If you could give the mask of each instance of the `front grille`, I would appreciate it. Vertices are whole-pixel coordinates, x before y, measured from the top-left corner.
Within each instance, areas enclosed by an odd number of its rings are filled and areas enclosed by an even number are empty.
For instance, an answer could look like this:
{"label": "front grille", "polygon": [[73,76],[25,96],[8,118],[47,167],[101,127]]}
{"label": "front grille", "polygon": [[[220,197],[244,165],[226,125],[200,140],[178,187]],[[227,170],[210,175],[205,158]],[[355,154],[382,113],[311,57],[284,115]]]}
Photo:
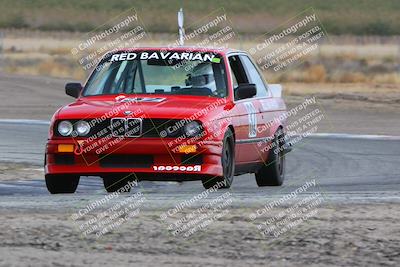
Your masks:
{"label": "front grille", "polygon": [[[180,136],[184,134],[183,127],[179,127],[181,123],[180,120],[158,119],[144,119],[143,122],[143,136],[146,137],[176,137]],[[167,132],[167,136],[163,136],[163,131]],[[169,131],[166,129],[170,129]],[[174,129],[177,128],[176,130]]]}
{"label": "front grille", "polygon": [[99,155],[100,159],[100,166],[106,168],[149,168],[153,165],[154,161],[153,156],[151,155],[119,155],[111,154],[109,155]]}
{"label": "front grille", "polygon": [[126,128],[126,123],[125,119],[117,118],[113,118],[112,120],[111,118],[110,129],[111,131],[113,136],[125,136]]}
{"label": "front grille", "polygon": [[125,135],[128,137],[137,137],[141,136],[142,132],[142,119],[138,118],[128,118],[126,121],[126,130]]}
{"label": "front grille", "polygon": [[[152,119],[146,118],[142,119],[138,118],[113,118],[104,120],[84,119],[91,124],[91,129],[87,137],[100,138],[113,136],[118,137],[148,137],[153,138],[164,137],[175,137],[184,136],[183,124],[181,120],[177,119]],[[54,134],[57,136],[62,137],[57,130],[59,121],[54,124]],[[70,120],[73,125],[80,120]]]}
{"label": "front grille", "polygon": [[[104,121],[106,122],[97,123],[92,129],[90,135],[96,135],[96,133],[105,132],[107,133],[107,136],[114,135],[112,136],[140,137],[158,138],[159,137],[178,137],[183,135],[184,133],[183,127],[181,125],[181,120],[172,119],[146,119],[128,118],[126,122],[124,118],[115,118]],[[105,137],[102,135],[98,137]],[[167,135],[163,134],[167,132]]]}
{"label": "front grille", "polygon": [[123,136],[128,137],[137,137],[141,136],[142,130],[142,119],[138,118],[127,118],[129,119],[121,118],[113,118],[112,120],[111,118],[110,128],[113,136],[115,137],[119,137]]}

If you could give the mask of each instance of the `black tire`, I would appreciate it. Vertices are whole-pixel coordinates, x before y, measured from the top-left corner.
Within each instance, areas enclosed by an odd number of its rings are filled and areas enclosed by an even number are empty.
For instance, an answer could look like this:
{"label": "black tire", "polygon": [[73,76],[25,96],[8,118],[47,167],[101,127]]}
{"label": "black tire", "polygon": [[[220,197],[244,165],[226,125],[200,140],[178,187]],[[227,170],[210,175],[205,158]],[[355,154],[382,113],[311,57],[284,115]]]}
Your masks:
{"label": "black tire", "polygon": [[46,185],[48,190],[51,194],[70,193],[74,193],[76,190],[79,183],[80,177],[81,176],[71,175],[56,175],[48,174],[50,175],[45,175],[45,177]]}
{"label": "black tire", "polygon": [[[122,188],[124,188],[128,183],[129,182],[134,180],[128,176],[124,175],[125,176],[114,175],[112,176],[102,176],[104,186],[106,190],[106,191],[110,193],[115,192]],[[127,186],[127,188],[120,192],[130,192],[131,187]]]}
{"label": "black tire", "polygon": [[235,144],[233,134],[229,128],[224,135],[222,153],[221,158],[221,162],[223,170],[223,176],[217,177],[209,177],[202,180],[202,183],[205,189],[208,189],[217,185],[219,189],[220,188],[230,188],[233,181],[235,162],[234,158],[235,156]]}
{"label": "black tire", "polygon": [[284,144],[285,144],[283,131],[279,130],[275,135],[274,140],[272,141],[275,145],[270,149],[267,162],[263,166],[259,171],[255,173],[256,182],[259,187],[266,186],[280,186],[283,184],[285,173],[285,157]]}

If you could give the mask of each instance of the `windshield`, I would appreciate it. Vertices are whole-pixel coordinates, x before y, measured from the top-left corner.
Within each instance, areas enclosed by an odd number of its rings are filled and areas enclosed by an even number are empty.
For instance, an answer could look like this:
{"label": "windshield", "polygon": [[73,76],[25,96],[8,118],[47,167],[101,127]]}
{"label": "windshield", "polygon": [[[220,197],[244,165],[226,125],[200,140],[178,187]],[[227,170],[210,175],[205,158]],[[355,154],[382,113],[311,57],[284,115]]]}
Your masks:
{"label": "windshield", "polygon": [[158,51],[144,52],[121,52],[111,55],[102,61],[93,73],[85,87],[83,94],[85,96],[116,94],[149,94],[192,95],[222,97],[226,97],[227,93],[225,70],[222,57],[213,54],[196,52],[184,52]]}

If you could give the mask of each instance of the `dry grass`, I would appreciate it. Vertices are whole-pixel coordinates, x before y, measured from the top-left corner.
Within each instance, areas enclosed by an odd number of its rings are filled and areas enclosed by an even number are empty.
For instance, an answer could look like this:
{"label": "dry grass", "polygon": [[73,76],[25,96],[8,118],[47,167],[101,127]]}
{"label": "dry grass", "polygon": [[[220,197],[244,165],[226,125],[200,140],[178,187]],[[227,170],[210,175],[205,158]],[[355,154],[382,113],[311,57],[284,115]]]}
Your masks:
{"label": "dry grass", "polygon": [[[267,71],[264,73],[267,80],[272,83],[289,82],[314,83],[377,83],[400,84],[400,75],[399,71],[400,61],[400,47],[392,42],[386,43],[379,39],[374,40],[378,43],[356,44],[342,44],[347,37],[342,40],[338,37],[332,38],[336,43],[324,43],[320,45],[318,50],[307,58],[303,59],[304,63],[280,72]],[[4,58],[3,69],[9,72],[34,75],[42,75],[73,78],[83,80],[86,74],[70,53],[71,48],[77,46],[83,38],[76,35],[55,33],[46,35],[42,32],[36,36],[32,33],[28,34],[23,38],[20,33],[15,35],[9,34],[4,41]],[[142,45],[154,46],[165,45],[174,41],[175,36],[166,34],[152,34]],[[255,41],[249,39],[241,40],[237,38],[228,46],[245,50],[255,45]],[[104,45],[99,41],[98,46]]]}
{"label": "dry grass", "polygon": [[264,75],[270,83],[279,83],[283,82],[286,83],[354,83],[358,84],[369,83],[396,84],[400,84],[400,73],[395,72],[380,74],[371,74],[367,75],[363,73],[359,72],[344,72],[340,71],[332,74],[327,74],[323,65],[316,65],[304,70],[298,70],[288,71],[283,74],[277,74],[265,72]]}
{"label": "dry grass", "polygon": [[385,74],[375,75],[372,79],[372,81],[376,83],[381,83],[396,84],[400,84],[400,74],[398,73],[387,73],[389,74]]}
{"label": "dry grass", "polygon": [[52,58],[47,58],[37,59],[33,62],[28,60],[7,60],[8,64],[4,69],[6,72],[27,75],[38,75],[54,77],[65,78],[71,78],[77,80],[84,80],[87,74],[85,72],[77,63],[67,63],[64,61],[50,57]]}
{"label": "dry grass", "polygon": [[324,66],[320,64],[316,65],[314,65],[309,67],[305,72],[304,82],[311,83],[318,83],[325,82],[327,74]]}
{"label": "dry grass", "polygon": [[400,84],[393,84],[371,83],[316,83],[312,84],[300,83],[285,83],[283,91],[285,95],[305,95],[322,94],[326,95],[345,94],[351,94],[371,96],[372,98],[376,98],[377,96],[391,98],[400,98]]}
{"label": "dry grass", "polygon": [[359,72],[355,72],[351,73],[345,73],[340,77],[339,82],[344,83],[363,83],[367,81],[367,78],[363,73]]}
{"label": "dry grass", "polygon": [[79,79],[84,79],[85,75],[85,73],[82,68],[70,67],[65,64],[60,63],[55,61],[56,60],[48,60],[41,62],[38,66],[38,71],[40,75],[46,75],[56,77],[75,78],[81,80]]}

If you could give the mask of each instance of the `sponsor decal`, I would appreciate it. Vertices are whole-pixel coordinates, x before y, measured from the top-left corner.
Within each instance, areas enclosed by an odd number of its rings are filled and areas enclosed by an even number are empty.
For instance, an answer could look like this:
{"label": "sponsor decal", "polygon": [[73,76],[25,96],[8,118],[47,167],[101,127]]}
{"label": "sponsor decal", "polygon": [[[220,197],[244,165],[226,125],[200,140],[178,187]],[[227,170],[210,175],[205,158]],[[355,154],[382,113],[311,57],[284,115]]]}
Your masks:
{"label": "sponsor decal", "polygon": [[193,172],[197,172],[201,171],[201,165],[186,166],[170,165],[153,165],[153,170],[156,171],[180,171]]}
{"label": "sponsor decal", "polygon": [[257,136],[257,128],[256,130],[257,124],[257,118],[256,114],[257,112],[252,102],[247,102],[245,104],[244,102],[247,111],[248,113],[248,120],[249,130],[248,137],[252,138]]}
{"label": "sponsor decal", "polygon": [[110,59],[111,62],[131,60],[139,59],[142,60],[152,59],[165,60],[182,60],[195,61],[197,60],[207,62],[220,63],[221,59],[215,57],[215,55],[206,53],[205,54],[196,52],[197,53],[191,52],[168,52],[157,51],[153,52],[140,52],[142,53],[129,52],[113,54]]}

